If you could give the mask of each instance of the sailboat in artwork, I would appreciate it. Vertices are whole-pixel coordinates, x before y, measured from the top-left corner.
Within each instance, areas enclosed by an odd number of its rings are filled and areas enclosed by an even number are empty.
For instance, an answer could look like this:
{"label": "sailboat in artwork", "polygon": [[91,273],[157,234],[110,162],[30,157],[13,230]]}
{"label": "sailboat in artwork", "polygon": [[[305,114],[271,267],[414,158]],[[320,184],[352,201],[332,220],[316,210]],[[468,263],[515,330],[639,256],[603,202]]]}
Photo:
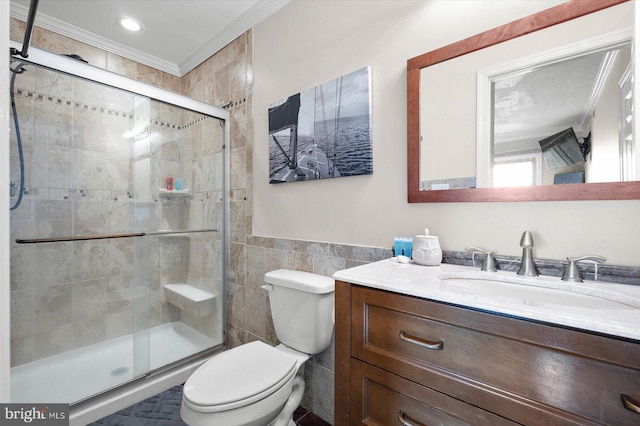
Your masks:
{"label": "sailboat in artwork", "polygon": [[324,147],[320,147],[315,129],[317,112],[323,115],[322,125],[327,126],[326,108],[324,102],[324,89],[325,85],[291,96],[283,102],[269,109],[269,135],[272,142],[271,146],[274,151],[270,155],[270,183],[279,183],[332,178],[341,176],[340,172],[335,165],[340,118],[340,105],[342,89],[342,77],[336,80],[336,91],[335,95],[336,103],[333,123],[336,127],[333,136],[333,145],[329,140],[329,133],[325,127],[324,136]]}

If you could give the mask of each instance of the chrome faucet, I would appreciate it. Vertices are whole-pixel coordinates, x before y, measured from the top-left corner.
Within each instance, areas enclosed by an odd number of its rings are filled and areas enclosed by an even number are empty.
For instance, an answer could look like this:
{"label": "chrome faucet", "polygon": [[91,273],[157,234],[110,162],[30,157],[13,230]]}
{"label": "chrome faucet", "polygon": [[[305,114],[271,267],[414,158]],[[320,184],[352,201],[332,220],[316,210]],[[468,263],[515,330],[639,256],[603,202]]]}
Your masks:
{"label": "chrome faucet", "polygon": [[532,236],[529,231],[525,231],[522,236],[520,241],[520,245],[523,249],[521,266],[516,275],[520,275],[534,277],[540,276],[533,258],[533,247],[534,245]]}

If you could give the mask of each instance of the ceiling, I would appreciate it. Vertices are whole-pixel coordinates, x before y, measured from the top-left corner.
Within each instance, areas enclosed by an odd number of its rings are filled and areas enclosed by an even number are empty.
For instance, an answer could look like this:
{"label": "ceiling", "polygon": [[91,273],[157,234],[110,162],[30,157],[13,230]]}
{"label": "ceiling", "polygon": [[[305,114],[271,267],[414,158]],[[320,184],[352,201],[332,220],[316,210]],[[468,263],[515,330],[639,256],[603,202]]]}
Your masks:
{"label": "ceiling", "polygon": [[[39,0],[35,23],[41,27],[136,61],[177,76],[184,75],[246,31],[266,19],[291,0]],[[26,21],[31,0],[11,0],[11,16]],[[118,24],[121,17],[131,17],[143,24],[143,29],[135,34],[125,30]]]}
{"label": "ceiling", "polygon": [[[615,56],[611,57],[607,52],[617,52],[618,48],[607,51],[600,51],[559,62],[496,81],[494,96],[494,143],[504,145],[500,150],[515,151],[525,151],[531,146],[538,147],[537,141],[566,129],[572,126],[578,136],[585,136],[589,129],[593,111],[603,89],[603,85],[610,77]],[[626,46],[622,49],[630,50],[630,46]],[[505,145],[510,144],[511,149]]]}
{"label": "ceiling", "polygon": [[598,78],[604,53],[598,53],[560,62],[510,77],[496,81],[494,97],[494,142],[502,143],[524,138],[541,139],[572,126],[576,132],[581,132],[588,123],[590,113],[589,108],[594,108],[589,103]]}

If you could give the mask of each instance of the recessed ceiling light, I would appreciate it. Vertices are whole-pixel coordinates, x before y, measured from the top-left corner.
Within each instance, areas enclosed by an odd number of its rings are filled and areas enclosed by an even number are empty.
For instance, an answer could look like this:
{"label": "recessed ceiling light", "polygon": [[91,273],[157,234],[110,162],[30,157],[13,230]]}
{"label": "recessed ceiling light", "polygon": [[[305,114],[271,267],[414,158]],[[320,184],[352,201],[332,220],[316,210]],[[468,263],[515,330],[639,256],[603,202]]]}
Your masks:
{"label": "recessed ceiling light", "polygon": [[120,20],[120,24],[126,29],[130,31],[135,32],[140,31],[142,28],[142,24],[141,24],[137,21],[131,18],[123,18]]}

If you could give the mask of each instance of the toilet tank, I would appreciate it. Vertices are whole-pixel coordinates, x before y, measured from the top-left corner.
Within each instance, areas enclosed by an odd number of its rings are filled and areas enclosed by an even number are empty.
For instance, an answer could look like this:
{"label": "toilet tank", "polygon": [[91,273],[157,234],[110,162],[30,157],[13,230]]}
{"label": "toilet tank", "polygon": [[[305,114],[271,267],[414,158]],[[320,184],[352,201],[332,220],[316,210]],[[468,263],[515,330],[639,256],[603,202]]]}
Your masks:
{"label": "toilet tank", "polygon": [[333,333],[333,318],[335,281],[331,278],[313,273],[283,269],[267,272],[263,280],[268,284],[262,287],[268,290],[272,317],[276,334],[280,342],[289,347],[308,354],[316,354],[322,352],[330,345]]}

